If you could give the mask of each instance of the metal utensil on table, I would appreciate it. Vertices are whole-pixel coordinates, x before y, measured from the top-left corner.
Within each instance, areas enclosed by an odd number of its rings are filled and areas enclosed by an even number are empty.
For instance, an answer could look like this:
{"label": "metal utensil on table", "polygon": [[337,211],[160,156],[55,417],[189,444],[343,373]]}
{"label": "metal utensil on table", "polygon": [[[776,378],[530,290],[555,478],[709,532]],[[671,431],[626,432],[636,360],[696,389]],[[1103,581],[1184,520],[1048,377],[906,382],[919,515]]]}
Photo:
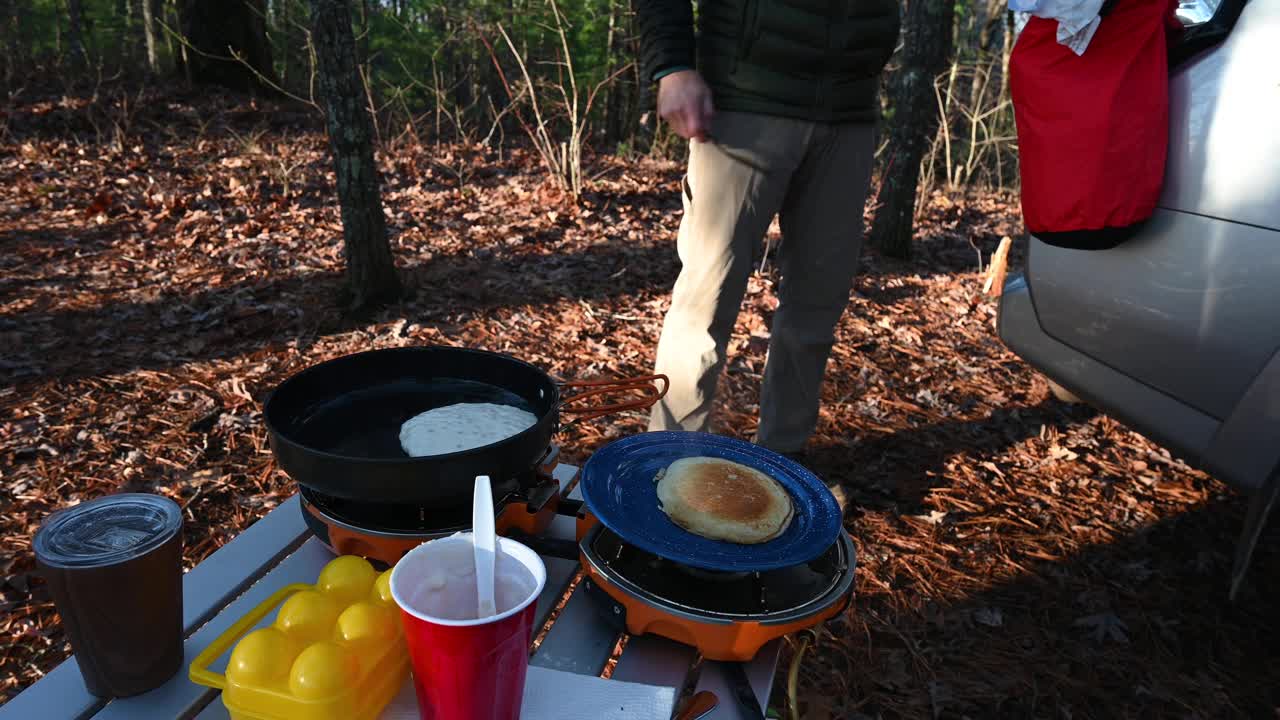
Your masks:
{"label": "metal utensil on table", "polygon": [[747,675],[745,663],[725,663],[728,672],[730,685],[740,705],[747,713],[749,718],[765,718],[766,714],[758,699]]}
{"label": "metal utensil on table", "polygon": [[706,716],[718,706],[718,696],[712,691],[701,691],[691,696],[680,710],[673,716],[672,720],[697,720]]}

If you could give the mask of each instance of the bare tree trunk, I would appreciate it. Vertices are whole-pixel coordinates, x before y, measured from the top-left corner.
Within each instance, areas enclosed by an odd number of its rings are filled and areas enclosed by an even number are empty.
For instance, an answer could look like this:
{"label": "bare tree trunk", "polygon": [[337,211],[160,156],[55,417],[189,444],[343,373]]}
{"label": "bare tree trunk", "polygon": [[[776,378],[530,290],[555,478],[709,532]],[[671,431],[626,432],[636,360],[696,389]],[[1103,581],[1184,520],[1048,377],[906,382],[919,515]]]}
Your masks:
{"label": "bare tree trunk", "polygon": [[361,24],[358,46],[359,53],[358,58],[360,64],[363,68],[364,76],[368,79],[370,70],[369,66],[370,56],[370,39],[371,35],[370,28],[370,9],[369,0],[360,0],[360,26]]}
{"label": "bare tree trunk", "polygon": [[81,0],[67,0],[68,24],[68,53],[70,62],[73,66],[78,67],[84,64],[86,59],[83,46]]}
{"label": "bare tree trunk", "polygon": [[[616,80],[605,90],[606,94],[603,105],[604,109],[604,141],[607,148],[616,146],[620,132],[617,100],[622,89],[620,80]],[[608,0],[609,12],[604,73],[607,78],[615,72],[618,3],[614,0]]]}
{"label": "bare tree trunk", "polygon": [[876,213],[870,236],[872,243],[888,256],[906,258],[911,256],[914,216],[921,161],[938,125],[938,108],[934,91],[934,80],[945,67],[951,50],[954,3],[949,0],[913,0],[908,5],[904,26],[903,65],[894,81],[893,100],[893,121],[889,131],[888,158],[879,193],[880,206]]}
{"label": "bare tree trunk", "polygon": [[334,160],[343,224],[348,299],[346,303],[351,310],[361,310],[391,301],[401,296],[401,288],[387,236],[372,141],[372,127],[358,71],[355,42],[351,22],[351,10],[348,0],[311,0],[312,29],[317,57],[321,95],[326,109],[328,135]]}
{"label": "bare tree trunk", "polygon": [[[638,152],[647,152],[647,147],[642,148],[637,140],[641,130],[643,115],[649,107],[645,104],[647,88],[653,84],[644,80],[642,62],[632,62],[632,70],[628,74],[630,87],[625,100],[626,108],[623,123],[623,136],[631,147]],[[640,57],[638,35],[635,28],[635,13],[629,4],[626,15],[626,57],[635,58]]]}
{"label": "bare tree trunk", "polygon": [[148,0],[127,0],[125,16],[124,41],[126,65],[131,71],[133,67],[133,60],[139,57],[141,50],[145,49],[145,33],[140,20],[145,11],[141,8]]}
{"label": "bare tree trunk", "polygon": [[[181,24],[178,18],[177,9],[174,0],[160,0],[157,4],[161,21],[171,29],[179,28]],[[166,53],[171,62],[176,63],[178,62],[175,52],[173,41],[173,33],[166,29],[163,35],[165,41]]]}
{"label": "bare tree trunk", "polygon": [[[1014,38],[1013,13],[1005,10],[1002,14],[1002,42],[999,99],[999,104],[1003,106],[1009,96],[1008,71],[1011,53]],[[1005,163],[1001,151],[1002,143],[996,143],[995,148],[997,156],[998,190],[1004,191],[1004,169]],[[1014,174],[1015,179],[1017,175],[1016,168]],[[1012,116],[1011,110],[1007,115]]]}
{"label": "bare tree trunk", "polygon": [[63,21],[59,3],[55,1],[53,8],[54,10],[54,47],[55,57],[63,58],[63,42],[64,38]]}
{"label": "bare tree trunk", "polygon": [[155,26],[155,17],[159,0],[140,0],[142,4],[142,23],[146,49],[147,65],[149,72],[154,75],[159,73],[159,66]]}
{"label": "bare tree trunk", "polygon": [[272,20],[278,37],[283,44],[280,82],[281,86],[288,90],[293,90],[290,83],[294,81],[294,58],[295,48],[294,35],[295,29],[291,21],[288,0],[276,0],[273,4],[273,11]]}
{"label": "bare tree trunk", "polygon": [[[1004,0],[986,0],[975,5],[976,16],[975,21],[977,32],[965,40],[973,46],[973,65],[969,88],[968,110],[976,115],[980,113],[992,79],[989,74],[983,75],[990,64],[986,61],[990,58],[994,32],[1003,25]],[[970,119],[966,118],[962,126],[956,125],[959,131],[973,136],[973,130]]]}
{"label": "bare tree trunk", "polygon": [[[634,133],[635,115],[635,102],[640,92],[635,81],[636,73],[626,72],[618,75],[607,89],[607,95],[604,101],[605,111],[605,143],[614,150],[620,141],[633,139],[628,136]],[[634,34],[632,30],[632,15],[628,2],[617,0],[611,0],[609,30],[610,59],[606,69],[607,77],[619,72],[619,58],[638,57],[634,44]]]}
{"label": "bare tree trunk", "polygon": [[[194,84],[192,68],[192,52],[190,51],[184,34],[177,43],[178,54],[174,57],[180,69],[187,90],[191,90]],[[169,9],[171,21],[170,27],[180,34],[187,25],[187,18],[189,11],[184,0],[171,0]]]}
{"label": "bare tree trunk", "polygon": [[655,84],[643,77],[642,63],[637,62],[633,64],[635,79],[639,91],[637,99],[638,111],[637,121],[633,126],[634,147],[638,153],[649,155],[653,150],[658,128],[658,122],[656,110],[656,98],[653,88]]}
{"label": "bare tree trunk", "polygon": [[114,14],[118,29],[118,34],[113,44],[117,53],[116,60],[120,67],[128,71],[132,71],[134,66],[133,61],[136,56],[137,43],[138,39],[135,35],[136,26],[134,15],[134,8],[135,0],[116,0]]}
{"label": "bare tree trunk", "polygon": [[[455,118],[456,122],[462,123],[463,113],[471,108],[474,103],[472,93],[471,80],[467,73],[467,61],[459,56],[459,48],[465,48],[457,22],[448,15],[452,8],[446,5],[442,10],[436,12],[443,24],[442,35],[446,39],[441,54],[445,74],[446,86],[452,88]],[[456,131],[461,132],[460,126]]]}
{"label": "bare tree trunk", "polygon": [[[978,112],[982,91],[986,84],[980,81],[980,69],[984,67],[987,48],[986,41],[990,33],[988,29],[989,21],[992,12],[999,12],[994,0],[974,4],[970,31],[962,41],[972,48],[972,72],[969,79],[967,110],[972,113]],[[957,132],[967,135],[970,133],[970,119],[965,117],[963,122],[957,122],[956,126]],[[960,55],[959,48],[956,55]]]}
{"label": "bare tree trunk", "polygon": [[1004,11],[1003,16],[1003,29],[1001,63],[1000,94],[1001,103],[1008,98],[1009,89],[1008,74],[1010,59],[1015,37],[1012,11]]}
{"label": "bare tree trunk", "polygon": [[18,51],[18,13],[15,4],[16,0],[0,0],[0,41],[4,55],[0,60],[2,67],[3,88],[7,91],[12,85],[12,79],[19,64]]}
{"label": "bare tree trunk", "polygon": [[264,0],[185,0],[182,13],[183,33],[193,49],[187,55],[189,76],[194,83],[221,85],[239,90],[250,91],[264,88],[263,78],[275,83],[271,49],[266,33]]}

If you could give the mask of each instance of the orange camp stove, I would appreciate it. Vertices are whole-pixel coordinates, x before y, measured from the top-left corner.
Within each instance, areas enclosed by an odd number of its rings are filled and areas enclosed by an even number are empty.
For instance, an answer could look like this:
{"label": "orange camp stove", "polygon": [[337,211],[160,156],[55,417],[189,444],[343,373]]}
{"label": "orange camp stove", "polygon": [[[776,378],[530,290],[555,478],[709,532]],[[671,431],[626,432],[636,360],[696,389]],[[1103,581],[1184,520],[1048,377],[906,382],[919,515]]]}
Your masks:
{"label": "orange camp stove", "polygon": [[[387,566],[393,566],[405,553],[424,542],[471,529],[471,505],[444,508],[400,503],[371,503],[334,497],[300,486],[301,506],[305,522],[314,535],[338,555],[358,555]],[[496,531],[501,535],[536,536],[543,534],[556,514],[560,499],[560,485],[553,475],[560,452],[553,446],[536,467],[512,477],[493,480]]]}
{"label": "orange camp stove", "polygon": [[[779,637],[819,625],[842,612],[852,599],[856,549],[844,530],[826,551],[804,564],[761,572],[727,572],[694,568],[647,552],[628,543],[597,521],[580,500],[561,499],[561,485],[553,476],[560,452],[553,446],[536,467],[512,477],[493,480],[497,531],[545,554],[579,561],[583,569],[583,589],[603,616],[620,630],[637,635],[651,633],[697,648],[705,658],[720,661],[746,661],[754,657],[762,646]],[[333,497],[300,487],[302,513],[310,531],[337,554],[363,556],[389,567],[422,542],[470,529],[471,506],[445,508],[399,503],[370,503]],[[576,518],[576,541],[550,538],[545,534],[556,514]]]}
{"label": "orange camp stove", "polygon": [[579,555],[584,572],[584,589],[606,617],[624,631],[637,635],[651,633],[697,648],[705,658],[718,661],[747,661],[754,657],[761,647],[774,639],[818,625],[846,610],[852,598],[856,554],[851,538],[843,530],[828,550],[810,561],[795,566],[760,572],[729,572],[705,570],[686,566],[631,546],[601,524],[592,523],[588,514],[580,525]]}

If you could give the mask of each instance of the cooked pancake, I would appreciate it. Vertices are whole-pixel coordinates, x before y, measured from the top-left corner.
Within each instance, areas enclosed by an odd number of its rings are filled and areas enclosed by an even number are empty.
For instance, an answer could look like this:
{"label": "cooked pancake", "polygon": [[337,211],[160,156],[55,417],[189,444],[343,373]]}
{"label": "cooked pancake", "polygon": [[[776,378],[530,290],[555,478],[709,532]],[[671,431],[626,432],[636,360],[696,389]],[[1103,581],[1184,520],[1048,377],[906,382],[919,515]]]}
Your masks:
{"label": "cooked pancake", "polygon": [[489,403],[460,403],[429,410],[413,417],[402,424],[399,436],[401,447],[409,457],[433,456],[481,447],[507,439],[537,424],[538,418],[534,414],[516,407]]}
{"label": "cooked pancake", "polygon": [[660,474],[657,484],[657,495],[663,510],[676,524],[699,536],[742,544],[758,544],[776,538],[786,530],[794,513],[793,503],[787,490],[777,481],[760,471],[731,461],[709,457],[691,457],[675,461]]}

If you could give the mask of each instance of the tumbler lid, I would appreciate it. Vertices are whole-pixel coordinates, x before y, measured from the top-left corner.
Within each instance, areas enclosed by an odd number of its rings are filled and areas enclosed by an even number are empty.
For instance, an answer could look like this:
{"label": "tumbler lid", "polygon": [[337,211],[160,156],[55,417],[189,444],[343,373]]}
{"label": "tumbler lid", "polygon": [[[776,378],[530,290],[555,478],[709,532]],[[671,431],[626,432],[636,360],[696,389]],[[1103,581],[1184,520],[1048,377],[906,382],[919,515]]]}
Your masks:
{"label": "tumbler lid", "polygon": [[51,515],[37,532],[32,543],[37,560],[44,566],[62,568],[87,568],[114,565],[142,556],[169,541],[183,527],[180,507],[170,499],[158,495],[139,493],[120,493],[82,503]]}

